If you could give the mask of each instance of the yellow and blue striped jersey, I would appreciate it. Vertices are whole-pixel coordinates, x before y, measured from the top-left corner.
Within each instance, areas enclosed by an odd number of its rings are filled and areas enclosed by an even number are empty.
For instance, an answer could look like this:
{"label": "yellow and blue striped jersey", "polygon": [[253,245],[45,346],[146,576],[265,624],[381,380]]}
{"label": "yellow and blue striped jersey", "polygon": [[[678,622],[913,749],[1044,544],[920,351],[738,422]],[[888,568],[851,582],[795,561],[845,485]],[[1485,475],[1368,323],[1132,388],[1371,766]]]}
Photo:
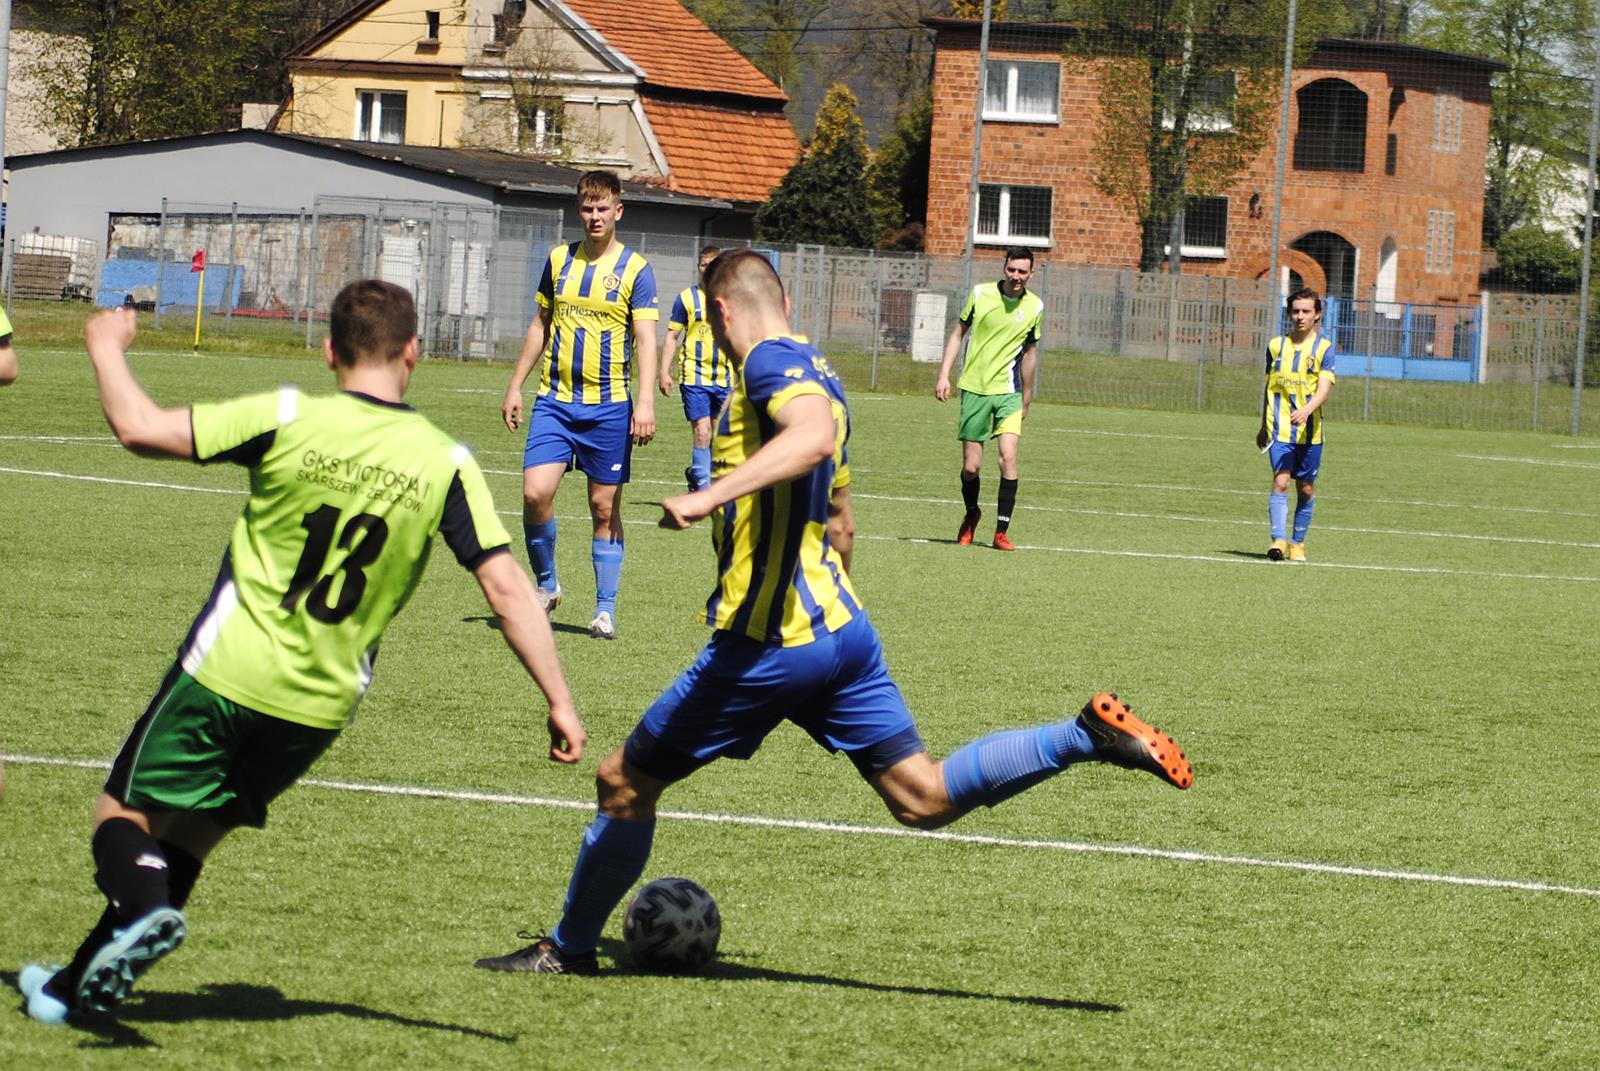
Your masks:
{"label": "yellow and blue striped jersey", "polygon": [[716,345],[708,320],[704,290],[698,286],[691,286],[681,291],[672,308],[668,323],[668,329],[683,332],[679,361],[679,381],[682,385],[726,388],[731,385],[732,374],[731,363]]}
{"label": "yellow and blue striped jersey", "polygon": [[849,483],[847,456],[849,413],[842,385],[819,351],[791,336],[777,336],[758,343],[747,356],[720,417],[712,446],[712,474],[715,479],[744,462],[777,434],[776,415],[798,396],[819,395],[830,401],[836,429],[834,455],[800,477],[736,499],[712,513],[712,537],[718,565],[718,583],[706,606],[706,623],[771,645],[800,646],[824,637],[847,624],[861,609],[840,557],[827,540],[827,524],[832,491]]}
{"label": "yellow and blue striped jersey", "polygon": [[1284,443],[1319,444],[1323,442],[1322,406],[1317,408],[1304,425],[1296,426],[1289,421],[1293,411],[1309,402],[1322,379],[1335,381],[1336,346],[1331,338],[1314,331],[1304,342],[1296,344],[1287,336],[1274,337],[1267,346],[1265,426],[1271,440]]}
{"label": "yellow and blue striped jersey", "polygon": [[645,258],[621,243],[594,261],[588,260],[581,241],[552,248],[535,297],[542,308],[551,310],[551,323],[545,358],[541,365],[539,395],[565,402],[596,404],[628,401],[632,351],[631,323],[634,319],[655,320],[659,316],[654,273]]}

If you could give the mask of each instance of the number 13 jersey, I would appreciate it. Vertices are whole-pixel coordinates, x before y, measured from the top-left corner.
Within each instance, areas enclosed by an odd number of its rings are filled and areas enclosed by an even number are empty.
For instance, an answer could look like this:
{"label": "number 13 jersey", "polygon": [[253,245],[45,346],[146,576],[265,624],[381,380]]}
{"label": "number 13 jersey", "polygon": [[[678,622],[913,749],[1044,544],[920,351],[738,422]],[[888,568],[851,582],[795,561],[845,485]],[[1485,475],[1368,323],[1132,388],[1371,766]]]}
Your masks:
{"label": "number 13 jersey", "polygon": [[425,568],[433,537],[440,532],[462,566],[473,570],[491,554],[508,551],[510,539],[496,515],[483,475],[470,453],[410,407],[351,392],[312,397],[286,387],[279,391],[191,409],[195,457],[202,463],[229,461],[249,468],[249,499],[235,526],[213,590],[180,649],[180,665],[197,681],[227,699],[289,721],[325,729],[344,728],[368,687],[380,634],[409,598]]}

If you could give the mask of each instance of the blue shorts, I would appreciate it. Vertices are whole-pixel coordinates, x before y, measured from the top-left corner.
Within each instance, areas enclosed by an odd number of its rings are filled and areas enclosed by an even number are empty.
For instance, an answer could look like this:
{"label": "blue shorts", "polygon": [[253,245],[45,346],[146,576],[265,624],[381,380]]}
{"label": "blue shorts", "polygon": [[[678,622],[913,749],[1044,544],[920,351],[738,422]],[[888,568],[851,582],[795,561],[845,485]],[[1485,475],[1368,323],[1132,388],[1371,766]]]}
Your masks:
{"label": "blue shorts", "polygon": [[1319,471],[1323,444],[1294,444],[1273,441],[1270,445],[1269,459],[1274,473],[1288,471],[1295,480],[1315,482]]}
{"label": "blue shorts", "polygon": [[692,423],[701,419],[713,418],[719,413],[730,392],[730,388],[687,385],[680,385],[680,391],[682,404],[686,419]]}
{"label": "blue shorts", "polygon": [[822,639],[797,647],[772,646],[726,630],[718,630],[693,664],[650,706],[625,744],[625,757],[634,767],[657,779],[674,782],[719,757],[748,759],[776,726],[787,718],[829,751],[844,751],[867,777],[925,749],[903,698],[888,673],[878,636],[863,612],[844,627]]}
{"label": "blue shorts", "polygon": [[625,484],[630,480],[632,401],[588,405],[555,400],[541,395],[535,401],[531,415],[523,465],[525,469],[556,462],[584,472],[591,480],[601,484]]}

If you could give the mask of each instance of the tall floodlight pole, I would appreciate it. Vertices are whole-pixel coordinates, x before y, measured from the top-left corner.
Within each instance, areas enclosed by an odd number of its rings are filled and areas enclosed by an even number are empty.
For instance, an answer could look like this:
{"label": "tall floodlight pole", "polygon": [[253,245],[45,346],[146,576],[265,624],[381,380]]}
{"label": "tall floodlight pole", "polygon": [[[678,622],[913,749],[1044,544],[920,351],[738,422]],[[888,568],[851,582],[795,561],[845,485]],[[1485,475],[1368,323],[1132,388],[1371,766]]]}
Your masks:
{"label": "tall floodlight pole", "polygon": [[986,95],[987,65],[992,12],[992,0],[984,0],[980,37],[980,47],[976,110],[969,179],[969,217],[965,237],[962,276],[962,301],[971,286],[971,267],[980,191],[979,176],[983,122]]}
{"label": "tall floodlight pole", "polygon": [[1269,275],[1268,339],[1277,333],[1280,302],[1278,290],[1279,253],[1281,238],[1282,208],[1287,149],[1289,134],[1289,113],[1297,6],[1295,0],[1288,0],[1288,7],[1284,50],[1283,79],[1279,119],[1279,133],[1275,169],[1275,186],[1270,244]]}
{"label": "tall floodlight pole", "polygon": [[1584,219],[1581,260],[1580,304],[1573,375],[1574,396],[1571,423],[1571,435],[1579,436],[1581,424],[1581,405],[1587,344],[1587,328],[1590,314],[1591,256],[1596,194],[1597,151],[1600,147],[1600,8],[1597,8],[1593,44],[1595,52],[1591,77],[1593,86],[1587,164],[1587,201]]}

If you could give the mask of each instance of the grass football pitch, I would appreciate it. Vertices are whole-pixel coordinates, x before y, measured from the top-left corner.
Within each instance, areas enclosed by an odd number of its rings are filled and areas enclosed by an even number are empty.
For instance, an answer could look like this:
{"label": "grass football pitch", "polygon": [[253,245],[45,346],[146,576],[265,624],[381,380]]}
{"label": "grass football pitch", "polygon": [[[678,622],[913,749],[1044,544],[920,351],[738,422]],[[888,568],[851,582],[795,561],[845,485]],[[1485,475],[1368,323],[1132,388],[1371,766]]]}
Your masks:
{"label": "grass football pitch", "polygon": [[[686,874],[713,891],[725,915],[720,957],[701,977],[646,976],[630,969],[614,917],[596,978],[488,975],[470,964],[554,923],[591,801],[594,766],[706,640],[694,617],[713,576],[707,531],[658,531],[651,502],[679,486],[689,447],[677,400],[660,403],[661,438],[636,452],[617,643],[591,642],[587,519],[576,478],[560,494],[558,645],[593,741],[577,769],[545,760],[542,703],[493,628],[475,585],[443,549],[384,643],[374,686],[356,722],[304,783],[278,801],[265,832],[241,831],[214,855],[189,906],[190,941],[142,980],[118,1017],[55,1030],[28,1021],[14,995],[0,1010],[0,1067],[161,1067],[744,1068],[1276,1067],[1591,1068],[1600,1048],[1600,860],[1596,815],[1595,625],[1600,602],[1600,441],[1529,435],[1333,424],[1306,567],[1265,562],[1267,472],[1246,418],[1036,405],[1023,444],[1016,555],[952,545],[959,517],[953,408],[926,398],[856,394],[851,452],[859,530],[854,577],[933,754],[994,730],[1067,717],[1097,689],[1115,690],[1185,746],[1198,778],[1186,794],[1142,774],[1086,765],[933,837],[897,829],[849,765],[785,725],[750,763],[720,762],[668,793],[646,877]],[[25,960],[65,958],[101,909],[87,843],[89,808],[107,763],[153,690],[208,589],[243,494],[240,470],[143,461],[120,450],[105,429],[82,352],[23,350],[23,379],[0,395],[0,467],[5,565],[0,594],[0,744],[8,783],[0,808],[0,983]],[[475,449],[510,529],[518,533],[520,442],[498,424],[506,369],[429,363],[419,368],[410,400]],[[330,378],[312,358],[144,353],[133,364],[156,398],[169,405]],[[992,458],[983,489],[986,538],[998,481]]]}

